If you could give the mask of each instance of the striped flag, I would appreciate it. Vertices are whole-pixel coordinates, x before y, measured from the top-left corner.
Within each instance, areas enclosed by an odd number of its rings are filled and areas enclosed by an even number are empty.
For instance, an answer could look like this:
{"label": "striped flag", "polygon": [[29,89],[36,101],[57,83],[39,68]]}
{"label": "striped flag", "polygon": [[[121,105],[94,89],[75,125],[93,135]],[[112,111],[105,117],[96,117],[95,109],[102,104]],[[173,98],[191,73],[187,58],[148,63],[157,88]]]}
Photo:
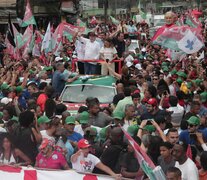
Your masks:
{"label": "striped flag", "polygon": [[32,42],[33,34],[33,25],[29,25],[26,31],[25,37],[27,37],[26,42],[24,46],[24,48],[22,56],[25,60],[26,59],[28,58],[28,54],[31,50],[30,42],[31,43]]}
{"label": "striped flag", "polygon": [[[155,167],[154,163],[152,161],[148,156],[134,140],[122,127],[121,128],[125,135],[128,140],[134,149],[135,154],[138,161],[140,165],[140,166],[142,169],[150,179],[151,180],[156,180],[156,178],[153,172],[153,170]],[[162,180],[161,178],[160,180]]]}
{"label": "striped flag", "polygon": [[[184,51],[181,44],[180,46],[177,44],[180,44],[185,41],[180,41],[186,36],[187,38],[186,34],[191,35],[192,38],[196,38],[195,37],[200,41],[197,42],[203,42],[203,40],[200,29],[188,27],[189,26],[177,26],[175,25],[169,28],[164,26],[159,29],[158,30],[155,34],[152,39],[152,43],[154,44],[158,44],[165,48],[171,49],[172,50],[179,51],[181,50],[185,52],[186,54],[186,50]],[[193,52],[197,46],[193,46],[195,47],[192,50]],[[189,34],[189,31],[193,33]],[[189,48],[191,49],[191,47]]]}
{"label": "striped flag", "polygon": [[31,7],[29,1],[30,0],[27,0],[26,10],[25,11],[24,18],[22,22],[21,27],[27,27],[27,26],[32,24],[35,25],[36,25],[36,22],[34,17],[32,13]]}

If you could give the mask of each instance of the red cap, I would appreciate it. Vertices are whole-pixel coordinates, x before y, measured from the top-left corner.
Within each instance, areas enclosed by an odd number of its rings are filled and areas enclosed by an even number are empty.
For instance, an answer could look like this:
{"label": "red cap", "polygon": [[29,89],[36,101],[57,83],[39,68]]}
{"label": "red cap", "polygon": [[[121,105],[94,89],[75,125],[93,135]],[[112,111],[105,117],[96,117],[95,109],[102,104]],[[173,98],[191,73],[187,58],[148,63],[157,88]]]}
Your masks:
{"label": "red cap", "polygon": [[54,146],[54,142],[50,140],[49,140],[46,138],[44,138],[40,146],[39,145],[39,149],[43,149],[49,145],[50,146]]}
{"label": "red cap", "polygon": [[153,106],[157,106],[158,104],[157,100],[154,98],[150,98],[147,102],[147,104],[149,104]]}
{"label": "red cap", "polygon": [[78,147],[79,149],[83,148],[87,148],[91,146],[87,140],[86,139],[82,139],[78,141]]}
{"label": "red cap", "polygon": [[133,94],[137,94],[135,93],[139,94],[140,93],[140,89],[136,89],[133,93]]}
{"label": "red cap", "polygon": [[139,60],[138,59],[134,59],[134,62],[133,60],[134,65],[138,64],[139,62]]}

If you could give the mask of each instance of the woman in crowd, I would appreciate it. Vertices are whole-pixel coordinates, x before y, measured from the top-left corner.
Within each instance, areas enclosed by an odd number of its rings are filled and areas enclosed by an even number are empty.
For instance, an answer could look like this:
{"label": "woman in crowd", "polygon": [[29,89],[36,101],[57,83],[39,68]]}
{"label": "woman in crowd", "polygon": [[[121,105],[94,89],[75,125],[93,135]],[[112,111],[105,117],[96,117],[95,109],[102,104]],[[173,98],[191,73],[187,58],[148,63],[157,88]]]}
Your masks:
{"label": "woman in crowd", "polygon": [[[106,62],[110,64],[109,65],[114,72],[115,70],[115,63],[112,61],[117,58],[117,51],[115,47],[113,45],[111,40],[110,39],[106,39],[104,42],[104,47],[101,48],[100,53],[100,59],[102,59],[106,61]],[[102,64],[101,74],[104,75],[108,75],[108,71],[109,71],[107,67],[106,64]],[[109,72],[109,75],[113,75],[111,74],[113,73]]]}
{"label": "woman in crowd", "polygon": [[4,164],[15,165],[19,165],[23,166],[30,165],[31,163],[31,161],[28,156],[25,155],[22,151],[17,148],[15,148],[10,139],[10,136],[7,134],[5,134],[3,138],[3,141],[1,145],[0,152],[0,165],[1,163]]}

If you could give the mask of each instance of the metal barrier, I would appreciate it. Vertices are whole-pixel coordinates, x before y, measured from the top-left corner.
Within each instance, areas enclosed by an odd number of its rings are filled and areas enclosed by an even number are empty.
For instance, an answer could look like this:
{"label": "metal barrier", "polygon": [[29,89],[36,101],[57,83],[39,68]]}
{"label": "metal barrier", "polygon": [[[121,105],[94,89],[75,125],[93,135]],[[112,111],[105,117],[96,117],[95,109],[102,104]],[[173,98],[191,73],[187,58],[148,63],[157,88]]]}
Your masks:
{"label": "metal barrier", "polygon": [[[76,69],[76,62],[84,62],[82,63],[87,62],[94,62],[98,63],[105,62],[105,60],[86,60],[78,59],[80,60],[76,59],[73,59],[72,62],[72,71],[75,71]],[[122,62],[121,64],[122,60],[118,59],[116,60],[112,60],[111,62],[119,63],[118,64],[118,73],[121,74]]]}

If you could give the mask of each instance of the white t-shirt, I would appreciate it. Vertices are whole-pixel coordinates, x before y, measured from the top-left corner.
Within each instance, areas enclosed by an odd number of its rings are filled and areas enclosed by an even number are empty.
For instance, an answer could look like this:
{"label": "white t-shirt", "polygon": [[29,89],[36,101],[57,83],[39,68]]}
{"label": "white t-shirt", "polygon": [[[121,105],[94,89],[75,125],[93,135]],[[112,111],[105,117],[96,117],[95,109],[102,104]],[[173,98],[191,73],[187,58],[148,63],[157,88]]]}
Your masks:
{"label": "white t-shirt", "polygon": [[74,164],[72,161],[72,165],[73,169],[79,172],[89,172],[91,173],[96,165],[101,162],[100,159],[95,156],[91,154],[87,154],[89,155],[86,157],[82,156],[84,155],[82,153],[77,159],[77,160]]}
{"label": "white t-shirt", "polygon": [[50,140],[55,143],[55,138],[53,136],[49,136],[46,131],[47,130],[44,130],[40,131],[40,132],[42,136],[42,139],[46,138],[46,139]]}
{"label": "white t-shirt", "polygon": [[182,180],[199,180],[198,171],[197,167],[196,166],[193,161],[189,158],[188,158],[185,163],[181,165],[176,161],[175,166],[176,167],[180,169],[182,173]]}
{"label": "white t-shirt", "polygon": [[104,58],[109,60],[110,62],[113,58],[114,54],[117,54],[117,51],[115,47],[109,48],[102,47],[100,51],[100,54],[103,54]]}
{"label": "white t-shirt", "polygon": [[[88,39],[81,37],[78,39],[81,40],[83,43],[84,41],[85,46],[85,50],[84,59],[87,60],[98,60],[99,58],[100,45],[99,44],[97,41],[92,42]],[[92,64],[98,64],[95,62],[89,62]]]}

